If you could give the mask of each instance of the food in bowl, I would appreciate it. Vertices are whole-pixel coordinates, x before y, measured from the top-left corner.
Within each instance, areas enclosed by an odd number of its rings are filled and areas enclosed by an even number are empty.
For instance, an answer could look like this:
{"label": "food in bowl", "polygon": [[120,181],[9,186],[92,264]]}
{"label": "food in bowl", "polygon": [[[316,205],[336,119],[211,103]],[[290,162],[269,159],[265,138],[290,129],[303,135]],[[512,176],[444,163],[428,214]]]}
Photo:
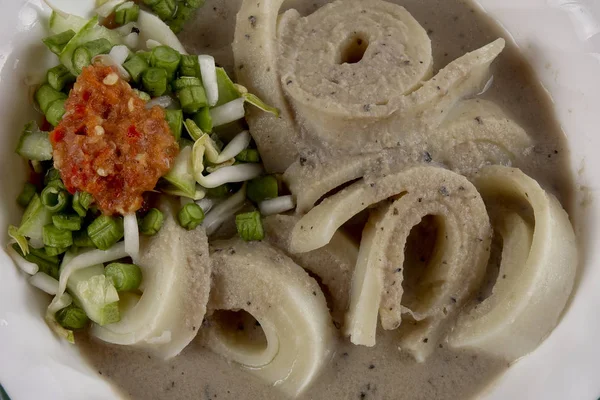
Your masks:
{"label": "food in bowl", "polygon": [[[503,40],[501,32],[472,6],[461,2],[371,1],[341,0],[329,3],[299,3],[281,14],[282,2],[211,2],[180,35],[184,46],[158,18],[134,5],[112,5],[124,27],[113,29],[55,11],[49,23],[54,35],[45,41],[61,60],[35,92],[36,103],[47,123],[26,125],[17,151],[31,162],[32,179],[17,200],[26,207],[21,225],[8,229],[15,242],[7,248],[34,285],[54,296],[45,318],[56,333],[78,345],[98,370],[134,398],[205,396],[256,398],[463,398],[473,396],[514,361],[534,350],[556,325],[571,293],[577,262],[576,240],[566,211],[569,198],[568,152],[541,88],[517,51]],[[221,69],[210,55],[185,55],[185,48],[202,47],[202,41],[223,42]],[[233,38],[231,62],[225,38]],[[209,36],[225,28],[223,37]]]}

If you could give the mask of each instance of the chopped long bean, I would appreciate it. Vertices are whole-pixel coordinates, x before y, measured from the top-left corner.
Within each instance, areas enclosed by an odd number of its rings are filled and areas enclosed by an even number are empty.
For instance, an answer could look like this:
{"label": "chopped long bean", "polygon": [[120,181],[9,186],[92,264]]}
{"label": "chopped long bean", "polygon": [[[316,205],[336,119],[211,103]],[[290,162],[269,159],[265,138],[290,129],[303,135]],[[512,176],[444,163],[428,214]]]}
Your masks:
{"label": "chopped long bean", "polygon": [[151,6],[152,11],[162,20],[165,21],[171,18],[175,13],[177,6],[175,0],[160,0]]}
{"label": "chopped long bean", "polygon": [[193,120],[202,131],[206,133],[212,132],[213,128],[212,120],[209,107],[204,107],[199,110],[196,114],[194,114]]}
{"label": "chopped long bean", "polygon": [[57,256],[64,253],[68,250],[68,247],[50,247],[46,246],[45,249],[46,253],[50,256]]}
{"label": "chopped long bean", "polygon": [[23,188],[21,192],[17,198],[17,202],[20,206],[25,207],[28,205],[33,198],[37,191],[36,186],[31,183],[27,182],[28,183],[25,183]]}
{"label": "chopped long bean", "polygon": [[68,230],[64,229],[60,229],[53,225],[47,225],[43,227],[43,241],[44,245],[48,247],[61,248],[67,248],[71,246],[73,242],[72,232]]}
{"label": "chopped long bean", "polygon": [[122,65],[130,75],[132,79],[135,83],[139,83],[142,78],[144,72],[149,68],[149,64],[145,58],[139,54],[135,54]]}
{"label": "chopped long bean", "polygon": [[66,86],[74,82],[76,78],[64,65],[61,64],[48,70],[47,75],[47,80],[50,86],[54,89],[58,91],[62,91]]}
{"label": "chopped long bean", "polygon": [[65,105],[66,99],[59,99],[51,103],[45,115],[48,122],[54,126],[57,126],[66,112]]}
{"label": "chopped long bean", "polygon": [[69,195],[67,191],[57,185],[49,185],[43,189],[40,196],[42,203],[49,211],[53,213],[57,213],[63,211],[68,205],[69,199]]}
{"label": "chopped long bean", "polygon": [[252,180],[248,183],[247,191],[247,195],[250,200],[256,203],[259,203],[265,200],[274,198],[278,197],[278,183],[277,179],[273,175],[256,178]]}
{"label": "chopped long bean", "polygon": [[119,25],[123,26],[131,22],[135,22],[139,19],[140,8],[138,4],[126,2],[116,7],[115,12],[115,22]]}
{"label": "chopped long bean", "polygon": [[55,89],[48,84],[44,84],[38,88],[35,94],[35,99],[41,110],[45,115],[46,114],[50,106],[54,101],[67,98],[67,95]]}
{"label": "chopped long bean", "polygon": [[162,226],[164,219],[164,214],[159,210],[153,207],[144,217],[141,222],[140,227],[140,231],[143,235],[152,236],[158,233]]}
{"label": "chopped long bean", "polygon": [[58,278],[59,260],[57,256],[50,255],[43,249],[30,248],[29,253],[25,256],[17,244],[13,244],[13,248],[17,253],[28,261],[38,265],[40,271],[45,273],[55,278]]}
{"label": "chopped long bean", "polygon": [[42,40],[45,45],[54,53],[58,55],[62,52],[67,43],[75,36],[76,32],[72,30],[67,30],[67,31],[54,35],[48,37]]}
{"label": "chopped long bean", "polygon": [[90,224],[87,229],[88,234],[91,240],[98,249],[103,250],[107,250],[123,238],[124,233],[123,220],[122,218],[115,218],[105,215],[101,215]]}
{"label": "chopped long bean", "polygon": [[87,232],[87,228],[73,233],[73,242],[75,246],[80,247],[95,247],[94,243],[89,236]]}
{"label": "chopped long bean", "polygon": [[227,184],[223,184],[225,185],[218,186],[214,188],[207,189],[207,196],[211,198],[222,198],[226,197],[233,192],[231,185]]}
{"label": "chopped long bean", "polygon": [[185,3],[191,7],[195,8],[199,8],[203,6],[205,4],[205,0],[185,0]]}
{"label": "chopped long bean", "polygon": [[60,310],[56,313],[55,317],[57,321],[63,328],[73,330],[79,330],[84,328],[88,325],[89,319],[84,310],[73,303],[72,304]]}
{"label": "chopped long bean", "polygon": [[265,236],[260,214],[257,210],[249,213],[239,214],[236,217],[236,225],[237,231],[239,235],[243,240],[248,241],[254,241],[263,240]]}
{"label": "chopped long bean", "polygon": [[57,185],[61,187],[65,187],[64,186],[61,179],[60,171],[52,167],[52,168],[48,169],[44,177],[44,184],[45,186],[50,185]]}
{"label": "chopped long bean", "polygon": [[195,203],[188,203],[180,210],[178,214],[178,218],[180,225],[184,228],[188,230],[193,230],[202,223],[205,217],[204,213],[201,207]]}
{"label": "chopped long bean", "polygon": [[241,152],[234,158],[238,161],[248,163],[256,163],[260,162],[260,156],[258,150],[254,149],[246,149]]}
{"label": "chopped long bean", "polygon": [[90,206],[93,203],[94,199],[92,195],[86,192],[81,192],[77,191],[73,197],[72,203],[72,207],[75,212],[81,217],[85,217]]}
{"label": "chopped long bean", "polygon": [[140,267],[134,264],[116,263],[111,263],[106,267],[104,272],[107,277],[111,279],[115,287],[118,292],[129,291],[138,289],[142,280],[142,273]]}
{"label": "chopped long bean", "polygon": [[173,88],[176,92],[183,89],[192,87],[201,86],[202,86],[202,82],[200,78],[184,76],[185,77],[181,77],[173,82]]}
{"label": "chopped long bean", "polygon": [[208,103],[204,89],[202,86],[195,86],[182,89],[177,92],[177,96],[181,104],[183,111],[187,113],[194,113],[204,107],[208,106]]}
{"label": "chopped long bean", "polygon": [[112,46],[111,42],[108,39],[102,38],[90,41],[79,47],[74,51],[72,58],[72,62],[75,69],[78,73],[81,73],[82,69],[87,66],[91,64],[92,58],[96,56],[96,55],[108,53],[111,50]]}
{"label": "chopped long bean", "polygon": [[183,77],[193,77],[200,78],[201,76],[200,72],[200,68],[197,56],[193,55],[182,55],[179,70],[179,74]]}
{"label": "chopped long bean", "polygon": [[174,33],[180,33],[183,29],[186,23],[191,17],[194,14],[195,8],[191,6],[186,3],[180,3],[177,9],[175,14],[172,19],[168,21],[168,25]]}
{"label": "chopped long bean", "polygon": [[80,231],[82,223],[82,218],[78,215],[61,214],[57,214],[52,216],[53,223],[57,228],[72,231]]}
{"label": "chopped long bean", "polygon": [[163,95],[167,91],[168,81],[168,75],[167,71],[161,68],[154,68],[152,67],[143,72],[142,79],[143,85],[145,89],[151,96],[156,97]]}
{"label": "chopped long bean", "polygon": [[168,76],[171,81],[179,67],[181,57],[180,53],[173,49],[167,46],[157,46],[152,50],[150,58],[150,64],[152,67],[161,68],[167,71]]}

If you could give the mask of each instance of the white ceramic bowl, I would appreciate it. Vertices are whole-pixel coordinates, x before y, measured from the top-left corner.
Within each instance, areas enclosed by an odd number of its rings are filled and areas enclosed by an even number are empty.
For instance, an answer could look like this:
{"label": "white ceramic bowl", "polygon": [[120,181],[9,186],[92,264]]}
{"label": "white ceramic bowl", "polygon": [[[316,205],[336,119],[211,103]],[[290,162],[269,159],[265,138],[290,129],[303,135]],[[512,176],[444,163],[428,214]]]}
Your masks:
{"label": "white ceramic bowl", "polygon": [[[517,363],[484,397],[490,399],[594,400],[600,398],[600,319],[597,312],[600,301],[600,247],[594,245],[600,238],[600,207],[595,198],[600,182],[600,136],[597,131],[600,126],[600,0],[479,0],[480,4],[507,29],[535,69],[554,100],[557,114],[569,141],[572,152],[571,167],[576,175],[577,191],[575,212],[572,216],[581,242],[582,263],[574,297],[558,327],[537,351]],[[13,400],[30,399],[111,399],[116,397],[110,386],[96,376],[82,360],[75,347],[57,340],[44,324],[43,315],[49,299],[28,285],[4,252],[0,252],[0,380]],[[55,61],[39,40],[44,34],[44,19],[48,15],[40,0],[0,0],[0,172],[0,243],[6,243],[6,225],[19,222],[20,212],[14,201],[25,177],[25,169],[22,162],[13,151],[24,122],[34,117],[24,80],[33,78]],[[93,0],[53,0],[58,5],[86,11]]]}

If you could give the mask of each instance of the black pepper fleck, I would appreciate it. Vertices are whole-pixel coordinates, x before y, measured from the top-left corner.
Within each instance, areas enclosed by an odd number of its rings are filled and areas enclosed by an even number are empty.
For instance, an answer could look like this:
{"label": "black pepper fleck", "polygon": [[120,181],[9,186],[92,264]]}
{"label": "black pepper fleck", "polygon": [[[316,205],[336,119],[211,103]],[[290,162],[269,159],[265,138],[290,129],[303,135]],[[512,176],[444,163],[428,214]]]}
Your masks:
{"label": "black pepper fleck", "polygon": [[132,27],[131,32],[132,33],[134,33],[139,34],[140,32],[140,30],[136,27]]}
{"label": "black pepper fleck", "polygon": [[249,34],[245,34],[244,37],[248,40],[249,40],[251,36]]}
{"label": "black pepper fleck", "polygon": [[249,20],[252,27],[253,28],[257,27],[256,26],[257,18],[255,16],[251,15],[252,16],[249,16],[248,20]]}
{"label": "black pepper fleck", "polygon": [[371,110],[371,106],[370,104],[366,104],[363,106],[363,110],[366,112],[369,112]]}
{"label": "black pepper fleck", "polygon": [[430,163],[432,161],[432,157],[430,153],[426,151],[423,154],[423,160],[428,163]]}
{"label": "black pepper fleck", "polygon": [[482,125],[480,124],[483,124],[483,122],[481,118],[481,116],[480,118],[479,116],[475,118],[475,120],[478,124]]}
{"label": "black pepper fleck", "polygon": [[399,210],[396,208],[394,208],[393,213],[393,215],[399,215]]}
{"label": "black pepper fleck", "polygon": [[368,368],[371,370],[375,369],[375,365],[374,364],[370,364]]}
{"label": "black pepper fleck", "polygon": [[428,343],[428,338],[424,338],[423,341],[423,343]]}
{"label": "black pepper fleck", "polygon": [[444,186],[441,186],[443,187],[440,187],[439,192],[442,196],[447,197],[451,194],[449,193],[448,189]]}

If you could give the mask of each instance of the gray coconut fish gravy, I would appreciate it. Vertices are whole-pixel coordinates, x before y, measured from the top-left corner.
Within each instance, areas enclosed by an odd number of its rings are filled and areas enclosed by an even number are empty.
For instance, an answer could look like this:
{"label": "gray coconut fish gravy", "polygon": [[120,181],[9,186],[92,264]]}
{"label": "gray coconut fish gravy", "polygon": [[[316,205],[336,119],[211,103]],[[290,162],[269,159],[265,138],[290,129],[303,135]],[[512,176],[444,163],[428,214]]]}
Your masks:
{"label": "gray coconut fish gravy", "polygon": [[[480,393],[508,368],[507,363],[476,352],[452,351],[441,345],[425,363],[418,364],[408,355],[398,350],[395,341],[396,332],[379,330],[375,348],[351,345],[348,340],[339,340],[334,356],[317,381],[302,395],[301,399],[469,399]],[[276,389],[267,386],[237,366],[206,349],[197,340],[186,348],[181,355],[168,362],[159,361],[144,353],[110,345],[83,336],[78,338],[79,347],[99,374],[113,382],[123,395],[136,399],[252,399],[275,400],[284,397]],[[495,102],[527,131],[535,143],[535,149],[519,167],[559,198],[567,210],[571,185],[568,164],[568,153],[562,132],[554,118],[549,99],[524,59],[511,43],[493,65],[494,85],[482,96]],[[392,0],[407,9],[427,31],[433,45],[434,73],[451,61],[498,38],[507,36],[496,24],[468,0]],[[233,60],[230,44],[233,39],[236,15],[241,0],[207,0],[197,17],[180,36],[190,53],[213,54],[221,65],[233,71]],[[235,328],[258,340],[262,334],[259,326],[243,316],[231,314],[227,316]],[[296,8],[302,15],[310,14],[328,1],[322,0],[295,0],[285,2],[284,8]],[[422,226],[412,234],[406,251],[417,250],[418,235],[427,235],[428,226]],[[498,262],[498,257],[491,257],[490,265]]]}

